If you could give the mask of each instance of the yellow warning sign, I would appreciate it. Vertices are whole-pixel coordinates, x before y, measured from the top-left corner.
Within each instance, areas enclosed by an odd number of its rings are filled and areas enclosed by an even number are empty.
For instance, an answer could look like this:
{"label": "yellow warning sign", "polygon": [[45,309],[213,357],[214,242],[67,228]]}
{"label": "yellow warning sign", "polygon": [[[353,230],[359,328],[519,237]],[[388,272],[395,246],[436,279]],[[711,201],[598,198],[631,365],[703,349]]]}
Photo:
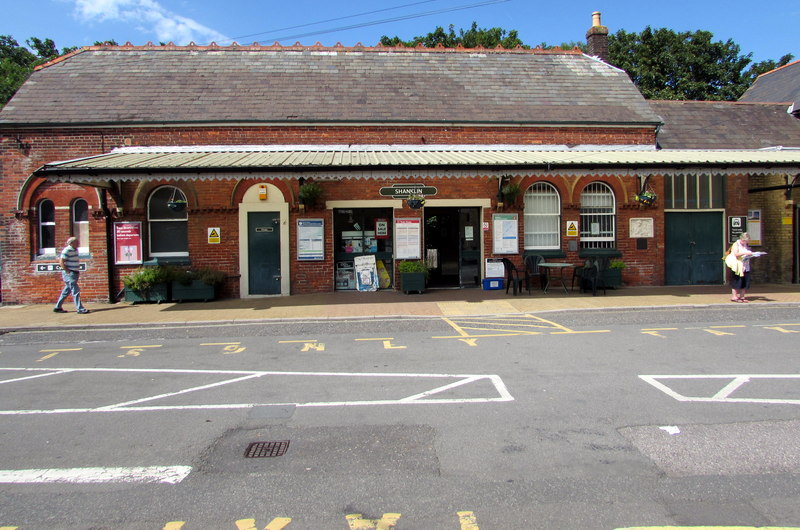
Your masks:
{"label": "yellow warning sign", "polygon": [[221,242],[220,231],[220,227],[208,227],[208,244],[218,244]]}
{"label": "yellow warning sign", "polygon": [[576,237],[579,235],[578,230],[578,225],[577,221],[567,221],[566,234],[569,237]]}

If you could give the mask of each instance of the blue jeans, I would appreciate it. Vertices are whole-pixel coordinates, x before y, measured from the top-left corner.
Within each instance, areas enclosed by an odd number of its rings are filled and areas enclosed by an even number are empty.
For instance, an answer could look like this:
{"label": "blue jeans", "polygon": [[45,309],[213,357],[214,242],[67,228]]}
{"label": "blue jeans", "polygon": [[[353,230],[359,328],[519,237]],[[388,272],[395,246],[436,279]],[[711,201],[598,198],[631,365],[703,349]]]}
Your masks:
{"label": "blue jeans", "polygon": [[65,285],[56,303],[55,308],[60,309],[67,296],[71,294],[77,311],[80,312],[85,311],[80,298],[80,288],[78,283],[79,277],[79,271],[68,271],[62,270],[62,279]]}

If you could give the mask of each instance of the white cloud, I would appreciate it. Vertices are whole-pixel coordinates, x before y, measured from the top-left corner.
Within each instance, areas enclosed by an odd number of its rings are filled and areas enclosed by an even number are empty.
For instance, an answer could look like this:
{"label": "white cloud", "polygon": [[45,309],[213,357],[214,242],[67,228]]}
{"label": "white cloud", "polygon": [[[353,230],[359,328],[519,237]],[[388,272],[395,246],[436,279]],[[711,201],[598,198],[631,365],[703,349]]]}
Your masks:
{"label": "white cloud", "polygon": [[211,28],[205,26],[194,20],[169,11],[155,0],[75,0],[76,16],[82,20],[88,22],[96,21],[103,22],[120,22],[133,24],[141,32],[155,36],[150,40],[164,42],[172,42],[183,45],[193,41],[198,44],[206,44],[212,41],[220,42],[228,40],[226,36]]}

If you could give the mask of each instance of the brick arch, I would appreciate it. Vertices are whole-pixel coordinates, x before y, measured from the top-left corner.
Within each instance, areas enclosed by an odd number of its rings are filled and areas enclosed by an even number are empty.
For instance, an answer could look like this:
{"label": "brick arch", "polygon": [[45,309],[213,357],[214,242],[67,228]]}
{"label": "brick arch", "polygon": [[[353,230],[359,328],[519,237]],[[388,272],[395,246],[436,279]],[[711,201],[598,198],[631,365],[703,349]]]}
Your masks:
{"label": "brick arch", "polygon": [[279,190],[283,197],[284,201],[293,205],[297,202],[297,194],[290,185],[288,179],[261,179],[252,178],[239,180],[234,187],[231,194],[231,208],[243,202],[246,193],[254,186],[260,184],[270,184]]}
{"label": "brick arch", "polygon": [[132,209],[146,209],[147,201],[149,197],[156,189],[167,186],[179,188],[187,198],[188,204],[187,209],[200,207],[197,190],[193,182],[189,181],[141,181],[134,192],[132,202]]}

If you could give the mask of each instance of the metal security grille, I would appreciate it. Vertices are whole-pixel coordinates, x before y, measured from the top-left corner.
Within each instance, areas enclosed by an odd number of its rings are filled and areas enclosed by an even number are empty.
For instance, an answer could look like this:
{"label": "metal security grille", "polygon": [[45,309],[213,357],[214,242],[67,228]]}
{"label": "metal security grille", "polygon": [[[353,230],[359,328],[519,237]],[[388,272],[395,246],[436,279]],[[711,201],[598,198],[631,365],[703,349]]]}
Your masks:
{"label": "metal security grille", "polygon": [[289,440],[285,440],[281,441],[253,442],[247,446],[244,456],[246,458],[258,458],[283,456],[288,449],[289,444]]}
{"label": "metal security grille", "polygon": [[557,191],[551,184],[544,182],[537,182],[527,189],[524,196],[524,249],[560,249],[560,213],[561,201]]}
{"label": "metal security grille", "polygon": [[613,192],[605,183],[595,182],[586,186],[581,194],[580,227],[580,248],[587,249],[615,248],[615,204]]}

